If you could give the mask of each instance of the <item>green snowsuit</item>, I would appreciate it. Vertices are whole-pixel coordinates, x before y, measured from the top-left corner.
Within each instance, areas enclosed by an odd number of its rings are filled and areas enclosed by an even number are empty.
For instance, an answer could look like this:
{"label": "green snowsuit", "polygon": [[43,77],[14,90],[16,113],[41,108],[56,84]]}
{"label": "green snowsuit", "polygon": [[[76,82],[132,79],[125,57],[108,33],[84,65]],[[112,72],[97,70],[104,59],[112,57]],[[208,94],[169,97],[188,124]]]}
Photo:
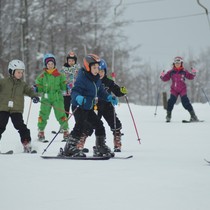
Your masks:
{"label": "green snowsuit", "polygon": [[37,91],[42,94],[41,101],[41,105],[39,114],[38,125],[39,130],[44,131],[45,128],[47,124],[51,110],[52,106],[53,107],[55,115],[56,118],[60,125],[64,130],[68,130],[68,123],[65,112],[64,107],[64,101],[62,93],[64,91],[66,91],[66,82],[65,75],[60,73],[56,68],[53,72],[50,72],[46,69],[45,68],[43,72],[37,77],[36,81]]}

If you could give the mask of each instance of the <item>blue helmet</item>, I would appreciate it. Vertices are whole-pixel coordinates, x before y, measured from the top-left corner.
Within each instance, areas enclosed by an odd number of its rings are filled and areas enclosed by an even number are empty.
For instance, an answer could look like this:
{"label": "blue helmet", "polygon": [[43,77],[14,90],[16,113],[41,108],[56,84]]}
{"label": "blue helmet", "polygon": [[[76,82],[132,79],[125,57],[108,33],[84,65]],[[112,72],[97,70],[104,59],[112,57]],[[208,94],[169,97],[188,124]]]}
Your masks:
{"label": "blue helmet", "polygon": [[107,65],[104,59],[101,59],[100,63],[99,64],[99,70],[104,70],[106,75],[107,73]]}
{"label": "blue helmet", "polygon": [[51,61],[53,62],[56,67],[56,63],[55,56],[52,54],[48,53],[44,55],[43,59],[43,63],[46,68],[48,62]]}

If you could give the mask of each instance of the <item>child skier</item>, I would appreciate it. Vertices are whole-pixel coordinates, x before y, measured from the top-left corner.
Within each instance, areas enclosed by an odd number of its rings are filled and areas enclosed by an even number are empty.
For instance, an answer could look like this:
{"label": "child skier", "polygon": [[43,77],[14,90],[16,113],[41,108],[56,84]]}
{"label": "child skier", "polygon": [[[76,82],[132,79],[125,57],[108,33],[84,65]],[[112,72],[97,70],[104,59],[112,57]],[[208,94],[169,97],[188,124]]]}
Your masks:
{"label": "child skier", "polygon": [[33,89],[22,80],[24,71],[25,71],[25,66],[23,62],[19,60],[13,60],[9,62],[8,68],[9,76],[8,78],[0,79],[0,135],[1,140],[2,133],[6,130],[6,126],[10,117],[15,129],[17,129],[19,133],[21,142],[25,153],[29,153],[32,152],[30,131],[24,123],[22,114],[24,107],[24,94],[32,98],[34,103],[39,103],[39,98],[36,93],[34,93]]}
{"label": "child skier", "polygon": [[76,121],[75,125],[69,136],[69,138],[64,148],[64,154],[68,156],[80,156],[84,157],[86,156],[83,151],[78,148],[77,146],[80,140],[81,136],[89,136],[93,133],[93,129],[96,129],[95,136],[96,134],[96,145],[94,148],[94,156],[111,156],[115,155],[111,151],[109,147],[105,143],[105,129],[102,122],[95,113],[93,109],[93,105],[97,102],[98,98],[101,98],[114,104],[112,105],[117,105],[118,102],[116,98],[110,94],[107,93],[102,85],[99,74],[98,75],[100,59],[97,55],[90,54],[85,57],[83,61],[84,67],[79,70],[77,78],[71,93],[72,101],[72,109],[74,112],[75,121]]}
{"label": "child skier", "polygon": [[[101,120],[102,116],[105,119],[113,133],[114,138],[113,143],[114,141],[114,152],[121,152],[121,148],[122,144],[121,142],[121,138],[122,132],[121,134],[122,125],[119,119],[116,114],[113,106],[111,102],[108,102],[104,100],[98,99],[98,103],[95,107],[96,111],[97,109],[98,116]],[[127,94],[127,90],[125,87],[121,87],[116,84],[113,80],[108,78],[107,75],[107,65],[105,61],[106,60],[101,59],[99,67],[99,74],[103,85],[109,94],[110,93],[114,93],[115,96],[119,97],[123,96]],[[80,146],[81,150],[83,148],[86,138],[83,138],[83,142],[81,138]],[[97,133],[97,128],[96,131]]]}
{"label": "child skier", "polygon": [[187,94],[187,89],[185,81],[185,79],[193,80],[196,75],[197,70],[193,69],[192,68],[192,73],[185,69],[183,65],[183,58],[178,56],[174,58],[173,67],[173,68],[166,73],[163,71],[160,76],[161,80],[165,82],[170,80],[171,78],[172,82],[170,91],[171,93],[167,106],[167,111],[166,122],[170,122],[171,120],[171,116],[174,105],[176,102],[178,96],[180,95],[182,104],[185,109],[189,111],[190,115],[191,116],[190,121],[195,122],[199,121],[189,100]]}
{"label": "child skier", "polygon": [[44,141],[45,139],[44,130],[47,124],[51,110],[52,106],[53,107],[55,115],[55,116],[61,127],[64,130],[63,135],[64,140],[66,139],[69,134],[68,129],[68,124],[66,115],[64,109],[64,102],[62,92],[67,90],[66,89],[66,82],[65,75],[60,73],[55,67],[56,65],[56,61],[54,55],[50,54],[45,54],[43,58],[43,62],[45,67],[43,72],[37,77],[36,82],[37,92],[42,94],[41,100],[40,113],[39,111],[38,126],[39,131],[38,134],[38,140],[40,141]]}
{"label": "child skier", "polygon": [[63,92],[64,100],[64,106],[67,118],[69,115],[70,108],[71,102],[71,89],[73,88],[79,68],[80,68],[78,63],[77,65],[77,57],[75,53],[73,52],[69,52],[66,58],[67,60],[67,61],[64,65],[61,71],[60,72],[64,74],[65,74],[66,78],[67,86],[67,90]]}

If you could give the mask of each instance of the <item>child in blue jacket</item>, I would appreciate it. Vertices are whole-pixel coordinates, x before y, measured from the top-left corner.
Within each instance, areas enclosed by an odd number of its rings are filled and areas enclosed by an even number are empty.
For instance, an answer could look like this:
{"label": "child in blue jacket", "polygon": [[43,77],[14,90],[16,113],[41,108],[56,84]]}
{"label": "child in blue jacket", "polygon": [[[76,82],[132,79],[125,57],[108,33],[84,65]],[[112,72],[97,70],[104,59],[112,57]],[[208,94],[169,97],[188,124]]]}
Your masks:
{"label": "child in blue jacket", "polygon": [[93,107],[97,102],[99,98],[110,102],[114,105],[117,105],[118,102],[116,98],[107,92],[102,85],[99,74],[99,68],[100,58],[94,54],[90,54],[84,57],[83,63],[84,67],[79,70],[77,78],[71,93],[72,101],[72,110],[74,113],[75,121],[75,125],[68,138],[66,144],[64,148],[64,154],[68,156],[80,156],[84,157],[86,156],[83,151],[78,148],[77,145],[79,142],[82,135],[91,136],[94,128],[97,132],[95,133],[96,137],[96,145],[94,148],[94,156],[112,156],[114,155],[106,144],[105,139],[106,138],[105,129],[103,123],[96,114],[93,109]]}

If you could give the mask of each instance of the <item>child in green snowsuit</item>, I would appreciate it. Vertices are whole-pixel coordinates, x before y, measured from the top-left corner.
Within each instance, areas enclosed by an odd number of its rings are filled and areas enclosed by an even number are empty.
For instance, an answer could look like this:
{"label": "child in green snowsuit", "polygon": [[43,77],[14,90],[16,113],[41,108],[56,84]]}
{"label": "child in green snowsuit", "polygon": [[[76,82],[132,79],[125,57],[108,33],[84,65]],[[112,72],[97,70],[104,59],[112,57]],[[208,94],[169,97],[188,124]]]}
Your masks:
{"label": "child in green snowsuit", "polygon": [[68,123],[64,108],[64,102],[62,92],[67,90],[66,89],[66,80],[65,75],[60,73],[55,67],[56,63],[54,55],[50,54],[46,54],[43,59],[43,62],[46,68],[42,69],[45,70],[37,77],[36,82],[36,90],[37,92],[42,94],[41,100],[41,104],[38,121],[38,127],[39,131],[38,136],[38,140],[43,141],[45,140],[44,130],[47,124],[51,110],[52,106],[53,107],[55,115],[55,116],[61,127],[64,131],[63,136],[65,140],[69,135],[68,130]]}

